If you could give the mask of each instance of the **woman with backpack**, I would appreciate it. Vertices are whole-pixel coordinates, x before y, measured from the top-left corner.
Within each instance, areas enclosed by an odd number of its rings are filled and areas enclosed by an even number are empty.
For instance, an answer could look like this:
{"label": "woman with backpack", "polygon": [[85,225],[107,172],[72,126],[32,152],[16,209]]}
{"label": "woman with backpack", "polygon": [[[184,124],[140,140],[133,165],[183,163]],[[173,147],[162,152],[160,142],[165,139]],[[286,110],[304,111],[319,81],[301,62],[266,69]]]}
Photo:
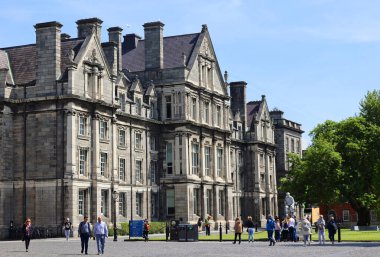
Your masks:
{"label": "woman with backpack", "polygon": [[149,239],[149,235],[150,225],[148,220],[146,218],[144,221],[143,236],[144,240],[145,238],[145,242],[147,242]]}

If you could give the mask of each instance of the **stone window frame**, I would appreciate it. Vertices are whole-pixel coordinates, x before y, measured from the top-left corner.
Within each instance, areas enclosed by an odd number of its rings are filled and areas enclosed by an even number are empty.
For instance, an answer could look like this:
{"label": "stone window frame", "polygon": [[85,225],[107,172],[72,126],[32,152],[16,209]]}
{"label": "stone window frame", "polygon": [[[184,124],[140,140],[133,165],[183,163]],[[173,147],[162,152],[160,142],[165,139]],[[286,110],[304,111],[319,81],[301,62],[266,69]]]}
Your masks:
{"label": "stone window frame", "polygon": [[143,201],[144,193],[142,192],[136,192],[135,206],[136,208],[135,207],[135,212],[136,216],[142,217],[143,215]]}
{"label": "stone window frame", "polygon": [[[171,175],[173,174],[173,169],[174,157],[173,146],[173,142],[169,141],[168,140],[165,144],[165,154],[166,170],[166,174]],[[169,160],[168,156],[169,156],[168,152],[169,148],[168,146],[170,145],[170,160]],[[170,161],[171,159],[171,162],[168,161]]]}
{"label": "stone window frame", "polygon": [[101,189],[100,210],[100,214],[106,217],[110,216],[108,215],[109,207],[108,209],[109,195],[109,190],[107,189]]}
{"label": "stone window frame", "polygon": [[143,131],[139,130],[135,130],[134,137],[135,135],[134,146],[135,150],[142,150],[143,148]]}
{"label": "stone window frame", "polygon": [[224,152],[222,147],[217,147],[216,152],[217,156],[216,157],[216,176],[218,177],[222,177],[223,175],[223,163],[224,159],[223,158],[223,154]]}
{"label": "stone window frame", "polygon": [[85,201],[86,203],[85,198],[86,194],[85,189],[79,189],[78,192],[78,215],[83,216],[85,212]]}
{"label": "stone window frame", "polygon": [[[108,173],[109,169],[108,164],[109,166],[109,155],[108,151],[102,151],[101,149],[99,159],[100,175],[100,176],[104,177],[108,177]],[[101,159],[105,156],[105,162]]]}
{"label": "stone window frame", "polygon": [[[126,181],[126,168],[127,164],[126,159],[124,156],[119,156],[118,163],[118,177],[120,181]],[[124,160],[124,169],[122,172],[121,168],[122,166],[121,163],[122,165],[122,160]]]}
{"label": "stone window frame", "polygon": [[[89,168],[89,160],[88,155],[89,151],[89,147],[78,147],[78,175],[81,176],[88,176]],[[82,165],[81,154],[83,150],[85,153],[85,158],[83,163],[84,167],[83,168],[83,172],[81,172],[81,167]]]}
{"label": "stone window frame", "polygon": [[[191,174],[194,175],[199,175],[199,142],[194,138],[191,143]],[[194,151],[195,150],[197,151]]]}
{"label": "stone window frame", "polygon": [[[78,128],[77,133],[79,138],[88,138],[90,134],[89,126],[90,127],[88,116],[89,117],[88,113],[78,112]],[[81,120],[84,119],[83,128],[83,133],[81,133]]]}
{"label": "stone window frame", "polygon": [[[205,176],[212,176],[212,157],[212,146],[207,142],[206,141],[204,148],[204,149],[205,167]],[[208,150],[208,155],[206,155],[207,152],[206,149]],[[207,157],[208,156],[208,159]]]}
{"label": "stone window frame", "polygon": [[[126,144],[127,132],[125,128],[123,127],[119,127],[118,130],[118,147],[126,148]],[[124,135],[124,140],[122,140],[123,137],[121,135],[123,131]]]}
{"label": "stone window frame", "polygon": [[[104,119],[99,119],[99,136],[100,140],[104,141],[108,141],[109,139],[109,123],[108,119],[106,119],[102,118]],[[101,126],[104,125],[106,126]],[[103,130],[105,131],[102,131]]]}
{"label": "stone window frame", "polygon": [[126,193],[124,192],[119,192],[118,203],[118,215],[124,217],[125,217],[127,212],[126,209]]}
{"label": "stone window frame", "polygon": [[135,183],[138,184],[143,184],[144,180],[143,175],[143,160],[139,158],[137,159],[135,159],[135,170],[134,168],[135,176]]}

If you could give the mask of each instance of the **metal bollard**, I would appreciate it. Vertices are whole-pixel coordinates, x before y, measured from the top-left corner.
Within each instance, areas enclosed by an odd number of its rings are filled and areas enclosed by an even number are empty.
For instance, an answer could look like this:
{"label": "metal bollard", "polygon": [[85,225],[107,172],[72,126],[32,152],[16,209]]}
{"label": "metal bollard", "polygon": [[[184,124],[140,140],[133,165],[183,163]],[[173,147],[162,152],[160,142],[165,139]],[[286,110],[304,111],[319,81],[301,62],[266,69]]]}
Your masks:
{"label": "metal bollard", "polygon": [[229,224],[230,223],[226,222],[226,234],[228,234]]}
{"label": "metal bollard", "polygon": [[340,223],[338,223],[338,242],[341,242],[341,232]]}
{"label": "metal bollard", "polygon": [[220,236],[220,240],[218,241],[222,242],[222,225],[220,221],[219,231],[220,233],[219,232]]}
{"label": "metal bollard", "polygon": [[255,227],[255,232],[258,232],[258,224],[256,222]]}
{"label": "metal bollard", "polygon": [[169,235],[169,229],[168,222],[166,222],[166,226],[165,230],[166,236],[166,241],[168,241]]}

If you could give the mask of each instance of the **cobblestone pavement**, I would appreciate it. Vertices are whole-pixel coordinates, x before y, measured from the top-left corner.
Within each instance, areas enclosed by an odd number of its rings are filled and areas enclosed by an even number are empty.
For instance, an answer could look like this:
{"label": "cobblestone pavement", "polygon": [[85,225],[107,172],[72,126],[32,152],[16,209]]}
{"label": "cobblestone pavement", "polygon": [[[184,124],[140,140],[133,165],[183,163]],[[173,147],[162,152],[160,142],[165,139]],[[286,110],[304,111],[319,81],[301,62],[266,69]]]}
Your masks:
{"label": "cobblestone pavement", "polygon": [[[121,237],[118,242],[113,242],[112,238],[108,238],[106,242],[105,254],[102,256],[132,256],[136,257],[149,256],[161,256],[159,257],[178,256],[182,257],[191,256],[199,257],[206,256],[230,257],[235,256],[284,257],[305,256],[310,257],[315,256],[330,257],[328,256],[351,257],[359,257],[380,256],[380,243],[352,243],[348,242],[340,243],[336,243],[333,247],[330,243],[320,247],[315,241],[311,246],[303,247],[303,242],[295,243],[278,243],[273,247],[269,247],[267,242],[257,242],[253,243],[243,242],[239,245],[234,245],[230,242],[160,242],[151,241],[146,243],[141,241],[135,242],[124,242]],[[0,256],[80,256],[80,240],[77,238],[70,239],[67,243],[64,238],[54,239],[32,240],[30,246],[29,252],[25,252],[24,243],[20,241],[0,241]],[[92,239],[89,244],[89,256],[93,255],[97,255],[96,244]]]}

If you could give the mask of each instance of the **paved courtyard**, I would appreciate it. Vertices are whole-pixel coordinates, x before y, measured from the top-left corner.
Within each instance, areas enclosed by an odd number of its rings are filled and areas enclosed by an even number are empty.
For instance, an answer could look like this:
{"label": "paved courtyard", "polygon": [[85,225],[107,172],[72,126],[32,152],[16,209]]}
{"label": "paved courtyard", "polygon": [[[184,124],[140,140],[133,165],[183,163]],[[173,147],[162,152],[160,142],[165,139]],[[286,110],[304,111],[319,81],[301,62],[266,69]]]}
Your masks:
{"label": "paved courtyard", "polygon": [[[198,257],[205,256],[224,256],[228,257],[235,256],[245,256],[274,257],[278,256],[283,257],[305,256],[310,257],[315,256],[330,257],[328,256],[354,257],[367,257],[380,256],[380,243],[340,243],[333,246],[329,244],[320,247],[316,242],[309,247],[303,247],[303,243],[278,243],[273,247],[269,247],[267,242],[256,242],[252,244],[243,241],[241,245],[234,245],[230,242],[197,242],[193,243],[175,242],[124,242],[121,237],[118,242],[113,242],[111,238],[107,238],[106,247],[104,256],[160,256],[164,257],[171,256],[178,256],[182,257],[189,256],[194,256]],[[32,240],[29,252],[25,253],[24,243],[20,241],[0,241],[0,256],[80,256],[80,239],[74,238],[67,242],[62,238],[54,239]],[[89,256],[97,254],[95,241],[91,240],[89,246]]]}

